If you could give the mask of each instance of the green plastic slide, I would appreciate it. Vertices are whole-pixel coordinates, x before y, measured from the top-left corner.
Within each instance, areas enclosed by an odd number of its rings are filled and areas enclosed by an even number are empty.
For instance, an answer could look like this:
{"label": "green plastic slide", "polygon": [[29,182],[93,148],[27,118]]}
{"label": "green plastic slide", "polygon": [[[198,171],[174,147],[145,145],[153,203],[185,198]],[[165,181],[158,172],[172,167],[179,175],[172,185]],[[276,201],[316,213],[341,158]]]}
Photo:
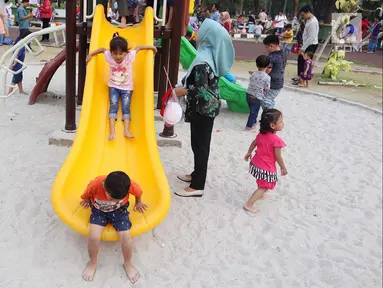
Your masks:
{"label": "green plastic slide", "polygon": [[[249,113],[249,108],[246,99],[246,89],[239,84],[234,84],[230,82],[223,77],[221,77],[219,82],[219,86],[221,94],[222,99],[226,100],[229,110],[233,112],[245,113]],[[185,37],[181,37],[181,41],[180,62],[184,69],[188,69],[193,61],[196,55],[196,50],[189,42]]]}

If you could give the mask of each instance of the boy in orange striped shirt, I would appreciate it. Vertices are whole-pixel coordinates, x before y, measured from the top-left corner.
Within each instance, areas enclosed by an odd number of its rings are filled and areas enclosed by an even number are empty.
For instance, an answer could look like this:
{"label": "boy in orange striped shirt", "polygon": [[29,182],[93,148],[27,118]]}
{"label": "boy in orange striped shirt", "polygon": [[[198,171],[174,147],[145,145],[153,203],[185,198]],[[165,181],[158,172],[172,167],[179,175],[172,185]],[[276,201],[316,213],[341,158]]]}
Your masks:
{"label": "boy in orange striped shirt", "polygon": [[127,209],[129,205],[129,194],[134,195],[136,199],[135,203],[134,210],[144,213],[148,206],[141,202],[141,197],[143,193],[139,185],[132,181],[127,174],[121,171],[115,171],[106,176],[100,176],[89,183],[87,188],[81,197],[81,207],[86,208],[91,207],[92,211],[90,218],[90,228],[88,242],[88,250],[90,261],[88,262],[82,275],[83,279],[87,281],[92,281],[97,267],[97,258],[101,236],[104,229],[109,223],[115,228],[120,239],[124,261],[124,268],[131,283],[137,282],[140,276],[138,272],[131,262],[132,254],[132,240],[130,236],[130,229],[132,224],[129,218],[129,213]]}

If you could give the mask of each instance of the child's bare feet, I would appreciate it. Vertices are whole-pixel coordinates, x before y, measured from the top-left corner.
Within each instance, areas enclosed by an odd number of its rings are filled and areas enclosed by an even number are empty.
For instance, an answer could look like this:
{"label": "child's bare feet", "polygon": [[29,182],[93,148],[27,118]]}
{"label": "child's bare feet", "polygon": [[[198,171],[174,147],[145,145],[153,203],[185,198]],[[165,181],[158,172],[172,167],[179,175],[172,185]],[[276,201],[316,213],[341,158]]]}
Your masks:
{"label": "child's bare feet", "polygon": [[85,281],[92,281],[94,277],[95,272],[97,267],[97,263],[93,263],[90,261],[89,261],[86,266],[83,272],[82,277]]}
{"label": "child's bare feet", "polygon": [[299,87],[303,88],[307,88],[308,86],[304,84],[299,84]]}
{"label": "child's bare feet", "polygon": [[256,213],[258,212],[256,208],[254,206],[250,206],[246,203],[243,207],[246,211],[248,211],[252,213]]}
{"label": "child's bare feet", "polygon": [[124,266],[123,264],[126,273],[131,283],[133,284],[137,282],[139,280],[140,276],[139,272],[136,269],[129,261],[128,263],[124,263]]}
{"label": "child's bare feet", "polygon": [[131,133],[130,131],[125,131],[124,134],[125,137],[128,138],[134,138],[134,137]]}
{"label": "child's bare feet", "polygon": [[115,131],[111,131],[109,136],[108,139],[112,141],[113,140],[115,139]]}
{"label": "child's bare feet", "polygon": [[120,24],[119,23],[118,28],[125,28],[128,26],[125,24]]}

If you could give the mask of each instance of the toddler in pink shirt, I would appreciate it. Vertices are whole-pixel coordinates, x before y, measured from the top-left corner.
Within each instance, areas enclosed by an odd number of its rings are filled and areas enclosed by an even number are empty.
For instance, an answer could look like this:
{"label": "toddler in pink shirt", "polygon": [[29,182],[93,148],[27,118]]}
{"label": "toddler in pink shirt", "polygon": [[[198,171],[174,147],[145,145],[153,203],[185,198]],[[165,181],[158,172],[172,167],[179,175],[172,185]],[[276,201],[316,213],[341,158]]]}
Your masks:
{"label": "toddler in pink shirt", "polygon": [[244,209],[250,212],[256,212],[254,205],[255,202],[263,198],[266,191],[275,189],[277,179],[277,174],[276,161],[281,169],[282,176],[287,175],[287,171],[282,156],[281,149],[286,146],[286,145],[280,137],[276,135],[276,132],[281,131],[284,126],[282,113],[275,109],[266,109],[262,114],[260,126],[260,132],[251,144],[247,153],[245,156],[245,162],[250,159],[255,148],[257,148],[255,153],[250,162],[249,172],[255,177],[258,188],[249,199],[244,206]]}
{"label": "toddler in pink shirt", "polygon": [[110,43],[110,51],[104,48],[100,48],[90,53],[87,58],[87,62],[90,61],[91,57],[101,53],[105,55],[106,60],[110,66],[110,78],[108,84],[109,88],[110,106],[109,110],[110,130],[109,140],[115,140],[115,122],[117,119],[118,105],[120,96],[122,99],[122,110],[124,125],[124,136],[130,138],[134,138],[129,129],[131,117],[130,107],[133,91],[134,90],[132,65],[135,60],[137,52],[141,50],[150,50],[157,51],[154,46],[139,46],[131,50],[128,49],[128,43],[126,39],[115,33]]}

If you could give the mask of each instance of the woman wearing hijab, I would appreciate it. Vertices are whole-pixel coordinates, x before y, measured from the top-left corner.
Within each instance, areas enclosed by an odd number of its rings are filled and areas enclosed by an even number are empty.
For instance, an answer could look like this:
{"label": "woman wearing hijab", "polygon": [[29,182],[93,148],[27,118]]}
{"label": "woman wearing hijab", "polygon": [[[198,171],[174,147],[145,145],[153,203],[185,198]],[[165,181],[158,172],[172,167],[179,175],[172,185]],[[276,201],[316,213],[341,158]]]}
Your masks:
{"label": "woman wearing hijab", "polygon": [[227,12],[222,12],[221,14],[221,18],[222,22],[221,22],[223,26],[228,32],[230,35],[231,27],[231,23],[230,14]]}
{"label": "woman wearing hijab", "polygon": [[234,61],[235,52],[230,35],[227,32],[219,23],[207,18],[201,26],[197,38],[198,48],[196,57],[189,68],[185,78],[185,88],[175,88],[176,96],[182,96],[186,95],[187,104],[185,114],[185,121],[190,122],[191,130],[191,145],[194,155],[194,170],[191,174],[178,176],[179,180],[190,183],[189,187],[176,192],[176,195],[184,197],[202,197],[205,186],[210,148],[211,136],[215,117],[219,115],[219,110],[221,105],[218,85],[219,77],[224,76],[230,69]]}

